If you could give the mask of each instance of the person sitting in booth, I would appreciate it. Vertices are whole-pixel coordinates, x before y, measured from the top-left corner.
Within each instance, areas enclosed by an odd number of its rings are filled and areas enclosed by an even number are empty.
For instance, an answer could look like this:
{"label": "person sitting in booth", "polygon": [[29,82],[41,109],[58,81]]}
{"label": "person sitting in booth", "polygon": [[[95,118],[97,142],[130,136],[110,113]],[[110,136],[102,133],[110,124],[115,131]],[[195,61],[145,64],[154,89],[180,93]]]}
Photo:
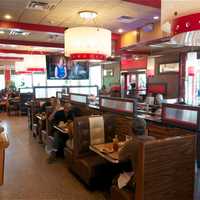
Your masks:
{"label": "person sitting in booth", "polygon": [[55,101],[56,97],[52,96],[52,97],[42,104],[41,109],[41,110],[39,111],[44,112],[46,111],[46,107],[51,106],[53,106],[53,102]]}
{"label": "person sitting in booth", "polygon": [[[62,123],[63,124],[67,122],[70,122],[69,126],[71,127],[73,126],[72,124],[75,117],[80,116],[80,112],[79,108],[75,107],[74,107],[69,103],[65,103],[62,110],[57,111],[51,119],[52,123],[53,123],[57,126],[58,126]],[[50,155],[48,159],[48,163],[50,164],[54,162],[56,159],[57,154],[59,153],[63,154],[63,150],[66,142],[69,137],[68,134],[64,135],[64,134],[62,135],[56,132],[54,134],[54,140],[52,145],[52,149],[50,151]]]}
{"label": "person sitting in booth", "polygon": [[60,100],[55,97],[52,97],[50,100],[50,105],[52,108],[52,112],[49,117],[50,122],[53,118],[56,112],[62,110],[63,108],[61,105]]}
{"label": "person sitting in booth", "polygon": [[[154,140],[155,138],[151,136],[146,135],[146,124],[145,120],[134,116],[133,118],[132,129],[132,133],[131,137],[133,137],[128,141],[127,141],[119,151],[119,161],[123,162],[126,161],[130,160],[131,162],[131,167],[124,172],[119,175],[118,179],[115,184],[117,184],[119,188],[120,189],[124,187],[127,187],[133,189],[135,188],[135,175],[137,162],[138,156],[138,145],[139,141],[141,141]],[[120,180],[124,179],[123,180],[123,181]]]}

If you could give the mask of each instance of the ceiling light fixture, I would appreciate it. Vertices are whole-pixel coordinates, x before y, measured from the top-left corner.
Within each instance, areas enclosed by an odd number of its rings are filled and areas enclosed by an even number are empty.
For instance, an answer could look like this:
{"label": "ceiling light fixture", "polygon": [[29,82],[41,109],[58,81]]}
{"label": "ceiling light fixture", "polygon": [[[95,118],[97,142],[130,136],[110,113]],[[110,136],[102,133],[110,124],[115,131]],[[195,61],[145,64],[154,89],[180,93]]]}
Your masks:
{"label": "ceiling light fixture", "polygon": [[10,47],[15,48],[18,46],[16,45],[10,45]]}
{"label": "ceiling light fixture", "polygon": [[12,16],[8,14],[7,14],[3,16],[5,17],[4,18],[8,20],[12,19]]}
{"label": "ceiling light fixture", "polygon": [[154,16],[153,18],[154,20],[158,20],[159,18],[159,16]]}
{"label": "ceiling light fixture", "polygon": [[[88,61],[94,60],[99,61],[106,60],[106,58],[111,56],[112,45],[111,42],[112,40],[111,35],[111,31],[107,29],[96,27],[91,27],[85,26],[83,27],[76,27],[67,29],[64,34],[65,46],[64,44],[65,50],[65,55],[71,59],[72,60],[90,60]],[[80,17],[86,20],[93,20],[97,15],[97,13],[93,11],[80,11],[79,13]]]}
{"label": "ceiling light fixture", "polygon": [[118,32],[121,33],[123,32],[123,29],[118,29]]}
{"label": "ceiling light fixture", "polygon": [[86,20],[92,20],[97,17],[97,12],[93,11],[92,11],[84,10],[86,11],[81,11],[77,13],[80,15],[81,19],[82,18]]}
{"label": "ceiling light fixture", "polygon": [[91,27],[76,27],[74,28],[70,28],[66,30],[64,35],[65,41],[65,55],[73,60],[105,60],[106,58],[111,56],[111,31],[103,28]]}

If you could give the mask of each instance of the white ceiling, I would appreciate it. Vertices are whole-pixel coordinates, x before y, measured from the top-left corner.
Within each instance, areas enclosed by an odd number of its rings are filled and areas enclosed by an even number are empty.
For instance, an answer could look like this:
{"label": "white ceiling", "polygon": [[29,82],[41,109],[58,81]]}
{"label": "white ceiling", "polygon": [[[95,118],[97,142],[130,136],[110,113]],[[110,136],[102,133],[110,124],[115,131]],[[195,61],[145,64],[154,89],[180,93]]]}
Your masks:
{"label": "white ceiling", "polygon": [[[9,14],[13,17],[9,21],[14,21],[26,23],[40,24],[56,26],[67,27],[71,27],[83,25],[98,26],[110,29],[113,32],[117,32],[120,27],[125,31],[133,30],[133,29],[144,26],[146,24],[154,22],[153,16],[160,15],[160,10],[155,8],[140,5],[126,2],[121,0],[39,0],[37,1],[45,2],[49,3],[50,6],[54,5],[53,9],[44,11],[27,9],[27,5],[29,4],[30,0],[0,0],[0,20],[5,21],[4,14]],[[7,39],[31,41],[54,42],[59,43],[63,43],[64,41],[63,35],[49,35],[49,33],[39,32],[34,31],[30,32],[30,35],[24,36],[17,35],[13,36],[9,35],[9,30],[6,30],[6,34],[0,34],[0,39]],[[78,12],[82,10],[92,10],[97,12],[98,14],[97,18],[93,21],[89,22],[86,22],[79,17]],[[120,22],[118,19],[121,16],[129,16],[134,18],[134,21],[128,24]],[[23,47],[19,47],[20,50]]]}
{"label": "white ceiling", "polygon": [[[131,3],[126,2],[119,0],[38,0],[43,2],[47,2],[51,5],[55,5],[55,7],[51,10],[44,11],[27,9],[27,5],[29,4],[30,0],[0,0],[0,20],[4,20],[4,15],[8,13],[13,16],[12,21],[15,21],[29,23],[44,24],[67,27],[71,27],[85,24],[85,22],[79,17],[78,12],[82,10],[92,10],[97,12],[98,14],[97,18],[93,21],[86,24],[92,25],[96,25],[105,27],[110,29],[115,32],[119,28],[129,29],[133,27],[138,24],[138,20],[142,26],[144,23],[148,23],[153,21],[152,17],[160,12],[158,9],[154,8]],[[133,17],[137,20],[130,24],[124,24],[118,21],[117,18],[124,15]]]}

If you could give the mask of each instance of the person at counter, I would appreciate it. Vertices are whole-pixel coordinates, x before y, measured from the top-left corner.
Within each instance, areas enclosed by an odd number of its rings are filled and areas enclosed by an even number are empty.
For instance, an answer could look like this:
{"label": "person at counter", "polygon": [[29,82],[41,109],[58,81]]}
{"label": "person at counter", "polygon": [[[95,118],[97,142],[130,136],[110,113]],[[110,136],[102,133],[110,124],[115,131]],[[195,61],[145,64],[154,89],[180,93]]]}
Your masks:
{"label": "person at counter", "polygon": [[[65,103],[62,110],[60,110],[56,112],[51,120],[53,121],[51,122],[58,126],[60,122],[64,122],[64,123],[68,122],[73,121],[74,117],[80,116],[80,112],[79,108],[75,107],[74,107],[69,103]],[[54,134],[54,141],[52,145],[52,147],[49,158],[48,157],[48,162],[49,164],[53,163],[56,159],[57,153],[63,153],[63,150],[65,146],[65,144],[68,138],[68,135],[62,135],[56,132]]]}
{"label": "person at counter", "polygon": [[130,85],[129,94],[131,96],[136,96],[136,83],[132,82]]}
{"label": "person at counter", "polygon": [[100,91],[99,90],[100,95],[106,95],[110,93],[108,92],[105,85],[103,85]]}
{"label": "person at counter", "polygon": [[[151,136],[146,135],[146,123],[143,119],[136,117],[133,118],[132,129],[132,139],[131,139],[125,143],[121,149],[119,151],[119,160],[123,162],[126,161],[130,160],[131,162],[131,169],[128,170],[128,172],[121,173],[118,179],[118,186],[121,190],[122,187],[128,186],[132,188],[135,187],[135,178],[134,174],[135,174],[138,156],[138,142],[141,141],[154,140],[155,138]],[[127,180],[124,182],[123,180],[123,185],[124,186],[120,185],[120,179]]]}

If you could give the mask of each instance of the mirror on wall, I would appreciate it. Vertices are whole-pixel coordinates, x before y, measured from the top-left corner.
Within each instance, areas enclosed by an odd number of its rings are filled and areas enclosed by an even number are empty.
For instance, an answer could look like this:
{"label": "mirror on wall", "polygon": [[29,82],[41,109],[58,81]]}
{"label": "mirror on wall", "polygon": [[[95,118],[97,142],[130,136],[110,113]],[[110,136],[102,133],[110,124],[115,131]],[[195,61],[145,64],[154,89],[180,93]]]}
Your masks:
{"label": "mirror on wall", "polygon": [[164,64],[160,64],[159,67],[159,73],[173,73],[171,72],[175,73],[173,72],[179,72],[179,63],[168,63]]}

